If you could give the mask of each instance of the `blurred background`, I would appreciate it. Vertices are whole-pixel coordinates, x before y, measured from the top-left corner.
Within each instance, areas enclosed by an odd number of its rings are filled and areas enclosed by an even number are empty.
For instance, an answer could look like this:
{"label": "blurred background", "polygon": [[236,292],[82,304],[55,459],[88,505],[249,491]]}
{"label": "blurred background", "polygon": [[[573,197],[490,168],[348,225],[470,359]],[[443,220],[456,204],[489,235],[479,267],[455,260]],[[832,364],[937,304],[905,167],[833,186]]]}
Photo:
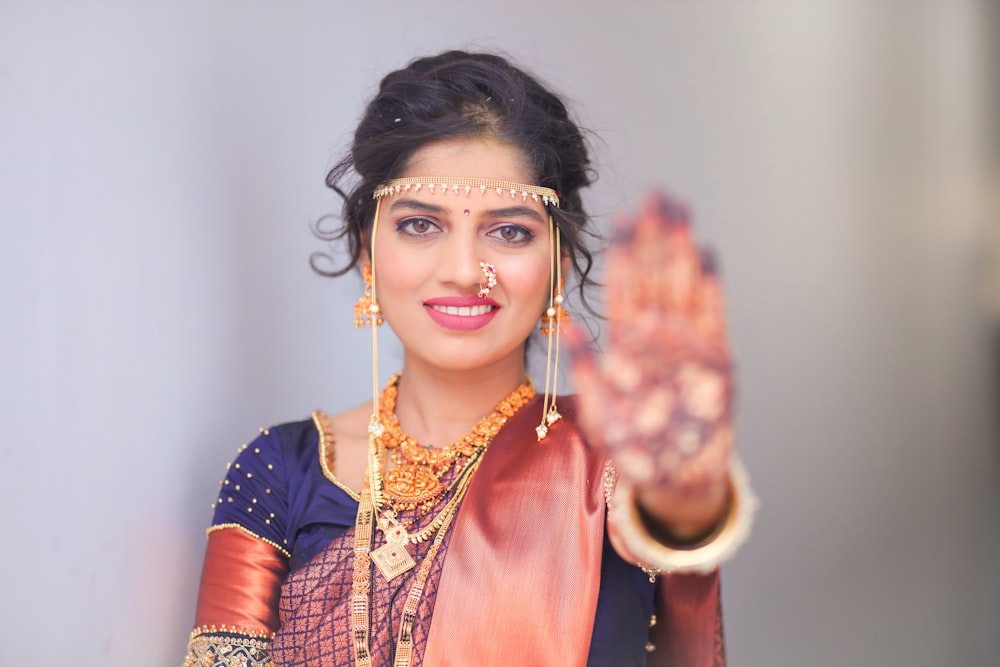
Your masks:
{"label": "blurred background", "polygon": [[[305,417],[315,408],[336,411],[365,400],[369,362],[367,338],[350,324],[360,279],[320,279],[307,266],[310,253],[324,249],[309,227],[340,204],[323,183],[381,76],[416,56],[461,46],[504,52],[563,93],[592,137],[599,178],[587,201],[600,227],[652,187],[665,187],[691,204],[699,231],[721,253],[740,374],[740,448],[763,503],[751,541],[722,573],[731,666],[982,666],[1000,662],[1000,419],[1000,274],[999,11],[986,1],[531,2],[475,3],[452,1],[349,3],[239,1],[60,2],[3,0],[0,4],[0,394],[3,546],[0,558],[0,665],[179,665],[191,624],[210,505],[227,461],[262,426]],[[399,353],[390,347],[381,364],[388,374],[399,365]]]}

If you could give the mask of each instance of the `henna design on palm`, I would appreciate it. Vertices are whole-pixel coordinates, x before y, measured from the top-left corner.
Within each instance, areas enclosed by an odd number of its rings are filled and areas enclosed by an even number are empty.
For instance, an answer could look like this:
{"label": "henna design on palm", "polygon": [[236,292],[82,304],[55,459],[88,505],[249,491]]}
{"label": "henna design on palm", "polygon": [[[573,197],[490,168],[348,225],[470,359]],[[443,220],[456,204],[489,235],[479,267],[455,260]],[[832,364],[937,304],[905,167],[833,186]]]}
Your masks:
{"label": "henna design on palm", "polygon": [[723,297],[714,255],[693,243],[687,208],[662,194],[649,195],[638,215],[621,217],[615,222],[607,258],[606,280],[610,327],[606,351],[598,361],[580,331],[569,326],[564,336],[581,405],[581,424],[591,442],[606,449],[621,475],[636,485],[693,493],[726,477],[732,441],[733,370],[725,329]]}

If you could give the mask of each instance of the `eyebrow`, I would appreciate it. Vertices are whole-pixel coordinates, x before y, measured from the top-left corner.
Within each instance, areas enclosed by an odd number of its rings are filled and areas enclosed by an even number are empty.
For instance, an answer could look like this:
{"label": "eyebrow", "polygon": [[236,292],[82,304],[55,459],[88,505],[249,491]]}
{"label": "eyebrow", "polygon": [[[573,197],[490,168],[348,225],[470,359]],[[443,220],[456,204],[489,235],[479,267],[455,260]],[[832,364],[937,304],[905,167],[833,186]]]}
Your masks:
{"label": "eyebrow", "polygon": [[393,211],[402,208],[406,208],[428,213],[436,213],[440,214],[448,212],[446,208],[436,205],[409,198],[403,198],[394,200],[389,210]]}
{"label": "eyebrow", "polygon": [[[389,209],[393,211],[404,208],[427,213],[442,214],[448,213],[448,209],[442,206],[410,198],[395,199]],[[517,205],[496,209],[490,209],[485,212],[491,217],[529,217],[541,223],[545,222],[540,213],[531,207]]]}
{"label": "eyebrow", "polygon": [[490,209],[487,213],[493,217],[519,217],[524,216],[532,218],[541,223],[545,222],[542,217],[535,209],[525,206],[514,206],[497,209]]}

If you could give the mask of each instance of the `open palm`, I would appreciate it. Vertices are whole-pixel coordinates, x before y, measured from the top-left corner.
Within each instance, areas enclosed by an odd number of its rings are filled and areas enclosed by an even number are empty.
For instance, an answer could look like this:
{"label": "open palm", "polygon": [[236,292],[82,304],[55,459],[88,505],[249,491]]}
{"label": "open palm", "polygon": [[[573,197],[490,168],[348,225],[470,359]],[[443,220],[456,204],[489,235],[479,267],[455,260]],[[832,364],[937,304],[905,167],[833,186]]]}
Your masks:
{"label": "open palm", "polygon": [[722,290],[713,256],[694,244],[686,208],[662,194],[649,195],[638,215],[621,217],[614,225],[606,266],[609,337],[603,355],[594,356],[580,332],[570,327],[565,336],[582,411],[581,422],[590,441],[606,449],[622,478],[638,488],[686,497],[725,481],[732,444],[733,371],[725,327]]}

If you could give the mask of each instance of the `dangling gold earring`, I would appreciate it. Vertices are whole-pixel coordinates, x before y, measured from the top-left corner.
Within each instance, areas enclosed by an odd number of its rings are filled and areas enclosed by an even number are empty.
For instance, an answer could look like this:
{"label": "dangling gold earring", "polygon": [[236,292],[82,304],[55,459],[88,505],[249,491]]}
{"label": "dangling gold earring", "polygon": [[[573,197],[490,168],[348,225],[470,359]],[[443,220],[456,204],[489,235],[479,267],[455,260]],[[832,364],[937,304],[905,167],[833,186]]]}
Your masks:
{"label": "dangling gold earring", "polygon": [[536,428],[536,434],[539,442],[545,438],[551,426],[562,418],[557,408],[559,347],[561,325],[568,320],[568,315],[563,307],[561,264],[561,245],[559,231],[550,214],[549,219],[549,230],[551,254],[550,261],[550,296],[549,305],[542,317],[541,331],[547,338],[547,352],[545,380],[545,390],[542,409],[542,420]]}
{"label": "dangling gold earring", "polygon": [[[557,290],[552,304],[543,315],[540,322],[540,331],[543,335],[548,336],[554,324],[560,327],[570,321],[570,313],[562,307],[563,299],[561,288]],[[558,318],[558,322],[554,321]]]}
{"label": "dangling gold earring", "polygon": [[355,328],[370,327],[374,321],[375,326],[379,326],[383,324],[383,320],[377,300],[373,296],[372,283],[373,285],[371,264],[362,267],[362,274],[365,284],[365,289],[364,293],[356,302],[354,308],[354,324]]}

